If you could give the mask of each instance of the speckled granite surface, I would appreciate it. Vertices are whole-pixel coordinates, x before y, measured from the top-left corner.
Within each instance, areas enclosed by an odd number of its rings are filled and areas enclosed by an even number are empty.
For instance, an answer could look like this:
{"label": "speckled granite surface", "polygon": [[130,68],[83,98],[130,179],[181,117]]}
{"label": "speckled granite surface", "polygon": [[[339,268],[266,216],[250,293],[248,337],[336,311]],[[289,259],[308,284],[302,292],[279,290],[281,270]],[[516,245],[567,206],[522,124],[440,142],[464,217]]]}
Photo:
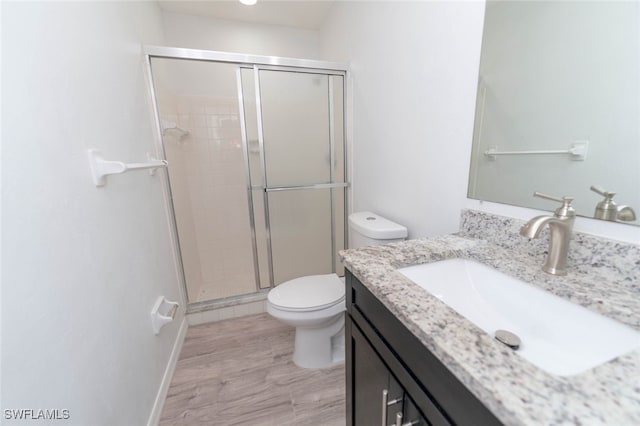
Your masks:
{"label": "speckled granite surface", "polygon": [[640,425],[640,348],[583,373],[566,377],[554,376],[538,368],[498,342],[440,301],[396,271],[397,268],[452,258],[473,259],[538,286],[559,296],[640,330],[640,246],[627,244],[576,233],[570,245],[569,274],[562,278],[544,273],[541,269],[548,244],[547,236],[531,241],[519,236],[518,231],[523,221],[465,209],[462,215],[460,232],[456,234],[373,247],[341,251],[343,262],[409,329],[506,425]]}

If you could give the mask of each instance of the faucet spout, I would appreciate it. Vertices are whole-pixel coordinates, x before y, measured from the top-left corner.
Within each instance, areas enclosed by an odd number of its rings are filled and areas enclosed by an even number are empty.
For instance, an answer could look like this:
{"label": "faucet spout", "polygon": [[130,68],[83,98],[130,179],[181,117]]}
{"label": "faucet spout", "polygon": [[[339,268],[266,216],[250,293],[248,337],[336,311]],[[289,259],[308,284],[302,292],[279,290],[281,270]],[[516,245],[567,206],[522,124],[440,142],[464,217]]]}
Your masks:
{"label": "faucet spout", "polygon": [[566,266],[568,254],[569,243],[572,233],[574,217],[538,216],[528,221],[520,230],[521,235],[531,239],[538,238],[541,231],[547,225],[549,226],[550,234],[548,255],[545,263],[542,268],[545,272],[555,275],[567,275]]}
{"label": "faucet spout", "polygon": [[538,238],[540,233],[544,227],[546,225],[552,221],[557,219],[551,216],[538,216],[529,220],[520,230],[520,235],[530,239]]}
{"label": "faucet spout", "polygon": [[635,221],[636,219],[636,215],[634,210],[629,206],[623,205],[619,205],[617,211],[617,219],[621,221]]}
{"label": "faucet spout", "polygon": [[573,226],[575,219],[575,212],[570,204],[573,198],[567,197],[559,199],[535,192],[534,196],[562,202],[562,206],[556,209],[553,216],[537,216],[528,221],[520,230],[521,235],[530,239],[538,238],[542,229],[548,226],[550,231],[549,248],[546,261],[542,268],[545,272],[555,275],[567,275],[566,266],[568,254],[569,242],[571,238]]}

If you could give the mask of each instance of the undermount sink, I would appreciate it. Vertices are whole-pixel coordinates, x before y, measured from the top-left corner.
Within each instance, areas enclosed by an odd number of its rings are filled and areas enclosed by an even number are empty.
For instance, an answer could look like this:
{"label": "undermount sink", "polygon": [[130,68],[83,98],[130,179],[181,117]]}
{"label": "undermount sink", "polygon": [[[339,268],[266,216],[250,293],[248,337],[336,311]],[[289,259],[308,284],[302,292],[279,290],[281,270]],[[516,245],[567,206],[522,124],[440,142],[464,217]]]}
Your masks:
{"label": "undermount sink", "polygon": [[450,259],[433,263],[402,268],[399,272],[459,313],[491,336],[498,330],[507,330],[520,338],[520,345],[516,353],[547,372],[561,376],[578,374],[611,360],[640,346],[640,332],[622,324],[477,262],[464,259]]}

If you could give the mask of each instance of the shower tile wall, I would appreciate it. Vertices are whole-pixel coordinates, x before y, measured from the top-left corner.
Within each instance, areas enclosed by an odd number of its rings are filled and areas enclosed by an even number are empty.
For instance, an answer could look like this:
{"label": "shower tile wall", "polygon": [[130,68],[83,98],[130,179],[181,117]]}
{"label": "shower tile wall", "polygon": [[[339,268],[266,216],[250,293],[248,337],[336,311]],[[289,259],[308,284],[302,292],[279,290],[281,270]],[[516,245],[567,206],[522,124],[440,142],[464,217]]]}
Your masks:
{"label": "shower tile wall", "polygon": [[190,96],[173,96],[164,94],[158,97],[163,119],[177,124],[180,128],[188,130],[191,134],[180,139],[174,135],[174,131],[166,131],[164,137],[175,209],[189,298],[191,302],[220,298],[255,292],[255,283],[245,173],[237,99]]}

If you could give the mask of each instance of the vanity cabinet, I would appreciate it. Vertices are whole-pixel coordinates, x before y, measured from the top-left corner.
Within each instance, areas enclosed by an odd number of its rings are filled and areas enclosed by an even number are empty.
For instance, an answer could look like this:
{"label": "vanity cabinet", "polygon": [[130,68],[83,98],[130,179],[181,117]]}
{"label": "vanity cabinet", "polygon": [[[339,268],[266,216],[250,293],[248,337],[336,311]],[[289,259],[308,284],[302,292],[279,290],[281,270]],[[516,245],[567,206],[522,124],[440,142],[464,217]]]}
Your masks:
{"label": "vanity cabinet", "polygon": [[424,425],[500,425],[499,420],[460,382],[448,370],[373,294],[348,271],[346,271],[346,292],[347,316],[345,325],[346,345],[347,425],[353,426]]}
{"label": "vanity cabinet", "polygon": [[374,425],[393,425],[398,424],[429,425],[416,407],[407,391],[398,382],[394,376],[356,325],[351,324],[351,339],[353,359],[358,361],[353,363],[353,420],[351,424]]}

